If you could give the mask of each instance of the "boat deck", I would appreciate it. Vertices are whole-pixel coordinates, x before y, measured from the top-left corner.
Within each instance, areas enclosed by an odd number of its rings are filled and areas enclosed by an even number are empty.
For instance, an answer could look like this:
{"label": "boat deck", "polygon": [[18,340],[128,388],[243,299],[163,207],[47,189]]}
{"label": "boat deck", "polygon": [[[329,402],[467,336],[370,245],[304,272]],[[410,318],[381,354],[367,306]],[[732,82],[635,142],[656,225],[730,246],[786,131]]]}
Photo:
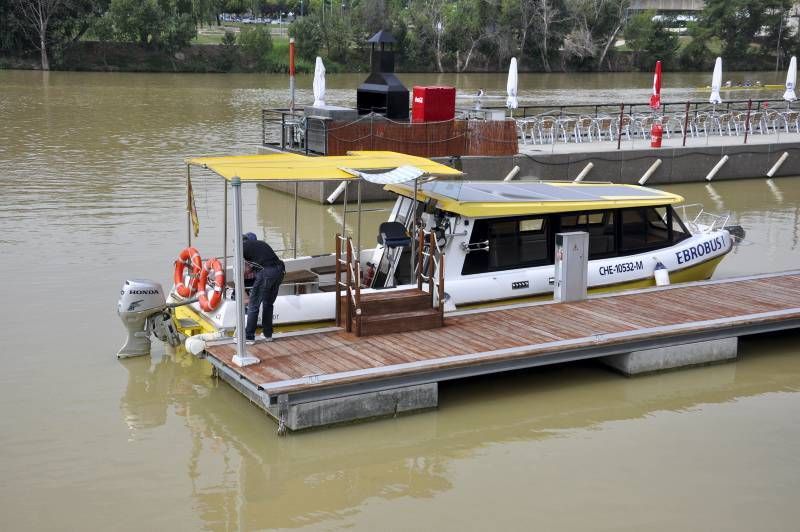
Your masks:
{"label": "boat deck", "polygon": [[272,342],[248,346],[248,351],[262,362],[242,368],[233,364],[234,344],[209,346],[206,353],[217,369],[238,381],[241,390],[267,410],[281,399],[292,404],[534,366],[597,357],[641,350],[792,328],[800,326],[800,271],[724,280],[709,281],[596,296],[577,303],[544,302],[458,312],[446,315],[444,328],[358,338],[335,328],[286,334]]}

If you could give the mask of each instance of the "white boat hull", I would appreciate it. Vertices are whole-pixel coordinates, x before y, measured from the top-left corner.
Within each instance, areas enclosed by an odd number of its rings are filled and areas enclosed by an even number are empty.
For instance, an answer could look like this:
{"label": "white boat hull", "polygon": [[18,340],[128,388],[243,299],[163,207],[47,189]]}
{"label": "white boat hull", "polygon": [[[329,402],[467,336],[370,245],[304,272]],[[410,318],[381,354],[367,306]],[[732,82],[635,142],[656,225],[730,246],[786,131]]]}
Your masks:
{"label": "white boat hull", "polygon": [[[589,261],[588,284],[590,289],[628,284],[653,279],[656,265],[660,261],[670,273],[697,266],[727,254],[732,248],[733,243],[729,234],[725,229],[692,236],[671,247],[637,254]],[[544,295],[553,292],[554,265],[454,277],[450,275],[445,281],[445,289],[452,303],[458,306]],[[273,321],[275,325],[284,325],[332,321],[335,317],[335,292],[314,292],[299,295],[287,294],[279,295],[274,306]],[[226,298],[217,310],[210,313],[202,312],[197,304],[192,305],[195,311],[204,316],[218,329],[233,330],[236,325],[235,302]],[[306,257],[287,262],[287,269],[292,270],[310,261],[316,264],[324,263],[324,257]],[[364,250],[361,256],[371,256],[372,250]],[[411,287],[406,285],[394,289],[402,289]],[[365,288],[362,293],[374,291]]]}

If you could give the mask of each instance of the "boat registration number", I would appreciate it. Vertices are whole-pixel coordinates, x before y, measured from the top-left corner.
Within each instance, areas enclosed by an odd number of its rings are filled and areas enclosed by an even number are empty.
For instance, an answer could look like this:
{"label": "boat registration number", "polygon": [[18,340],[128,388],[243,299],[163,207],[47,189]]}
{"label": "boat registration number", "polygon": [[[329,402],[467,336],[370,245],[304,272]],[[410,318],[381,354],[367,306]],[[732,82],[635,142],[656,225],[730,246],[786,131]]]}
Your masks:
{"label": "boat registration number", "polygon": [[602,266],[599,267],[599,274],[603,276],[626,273],[635,271],[639,271],[644,269],[643,261],[633,261],[620,263],[612,265]]}

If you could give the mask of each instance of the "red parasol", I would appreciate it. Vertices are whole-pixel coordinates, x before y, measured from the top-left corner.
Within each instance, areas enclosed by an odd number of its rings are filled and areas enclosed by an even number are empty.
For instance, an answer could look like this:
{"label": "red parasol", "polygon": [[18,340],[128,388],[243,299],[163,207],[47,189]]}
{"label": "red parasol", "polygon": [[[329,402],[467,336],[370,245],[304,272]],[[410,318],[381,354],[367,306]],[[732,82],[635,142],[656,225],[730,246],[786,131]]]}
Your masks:
{"label": "red parasol", "polygon": [[661,105],[661,98],[660,98],[662,79],[662,74],[661,61],[657,61],[655,66],[655,70],[653,82],[653,93],[650,99],[650,106],[653,110],[657,110]]}

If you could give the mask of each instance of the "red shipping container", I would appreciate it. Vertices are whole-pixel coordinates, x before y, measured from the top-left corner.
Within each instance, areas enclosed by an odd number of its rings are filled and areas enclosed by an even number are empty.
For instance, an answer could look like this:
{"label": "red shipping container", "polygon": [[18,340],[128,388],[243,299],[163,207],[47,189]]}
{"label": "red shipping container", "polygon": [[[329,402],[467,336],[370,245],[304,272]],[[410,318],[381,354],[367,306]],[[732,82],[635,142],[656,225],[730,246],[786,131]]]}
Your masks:
{"label": "red shipping container", "polygon": [[412,122],[421,122],[444,121],[455,119],[455,101],[456,91],[454,87],[438,86],[413,86],[412,109]]}

